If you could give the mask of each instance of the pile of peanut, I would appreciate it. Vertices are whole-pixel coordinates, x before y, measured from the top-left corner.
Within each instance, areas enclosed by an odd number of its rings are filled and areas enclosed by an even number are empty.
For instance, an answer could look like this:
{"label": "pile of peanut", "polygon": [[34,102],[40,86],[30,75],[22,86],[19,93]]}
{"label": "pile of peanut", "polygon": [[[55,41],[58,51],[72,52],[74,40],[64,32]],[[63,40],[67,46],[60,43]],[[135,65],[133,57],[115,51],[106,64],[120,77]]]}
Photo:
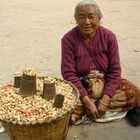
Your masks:
{"label": "pile of peanut", "polygon": [[36,71],[32,68],[26,68],[23,72],[24,76],[25,75],[33,76],[36,75]]}
{"label": "pile of peanut", "polygon": [[[19,93],[19,88],[15,88],[12,86],[8,88],[1,88],[0,91],[0,120],[8,121],[14,123],[23,124],[38,123],[49,122],[58,118],[62,116],[68,112],[73,108],[74,108],[77,103],[78,98],[72,93],[74,89],[73,88],[72,86],[64,81],[56,79],[51,77],[46,77],[48,78],[38,78],[37,81],[37,95],[26,97],[22,97]],[[59,109],[54,107],[53,108],[53,104],[54,100],[47,101],[41,97],[43,88],[43,84],[44,80],[45,80],[56,83],[55,84],[56,90],[56,94],[61,94],[65,96],[63,107]]]}

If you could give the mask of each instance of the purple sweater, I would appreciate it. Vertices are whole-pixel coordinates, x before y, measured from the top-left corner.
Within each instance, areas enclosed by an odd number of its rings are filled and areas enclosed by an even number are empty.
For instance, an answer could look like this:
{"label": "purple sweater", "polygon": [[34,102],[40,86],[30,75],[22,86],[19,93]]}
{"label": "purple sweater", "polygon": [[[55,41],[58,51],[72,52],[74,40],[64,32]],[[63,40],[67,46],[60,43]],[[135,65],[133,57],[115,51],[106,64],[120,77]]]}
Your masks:
{"label": "purple sweater", "polygon": [[119,86],[121,77],[121,71],[119,54],[118,50],[118,46],[115,34],[113,33],[109,30],[101,26],[99,26],[96,32],[95,38],[89,41],[85,40],[80,33],[80,32],[77,26],[71,30],[67,33],[66,33],[62,39],[62,51],[61,68],[61,72],[64,79],[69,81],[73,83],[78,89],[80,93],[81,97],[88,95],[88,94],[84,87],[83,87],[81,82],[78,76],[84,74],[88,74],[88,72],[92,69],[93,65],[95,65],[97,69],[104,73],[105,79],[105,83],[103,91],[103,93],[108,95],[111,97],[113,96],[116,90]]}

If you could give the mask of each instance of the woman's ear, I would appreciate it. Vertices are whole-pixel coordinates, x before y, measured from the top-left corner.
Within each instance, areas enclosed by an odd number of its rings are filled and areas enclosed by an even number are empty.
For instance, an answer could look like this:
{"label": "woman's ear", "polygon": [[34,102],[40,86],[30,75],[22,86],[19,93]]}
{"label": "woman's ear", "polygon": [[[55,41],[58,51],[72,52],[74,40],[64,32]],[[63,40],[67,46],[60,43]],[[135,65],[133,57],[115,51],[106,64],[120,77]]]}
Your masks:
{"label": "woman's ear", "polygon": [[98,20],[100,21],[99,24],[100,26],[103,22],[103,20],[102,19]]}
{"label": "woman's ear", "polygon": [[77,20],[75,16],[75,24],[77,24]]}
{"label": "woman's ear", "polygon": [[74,18],[77,24],[77,22],[76,15],[74,15]]}

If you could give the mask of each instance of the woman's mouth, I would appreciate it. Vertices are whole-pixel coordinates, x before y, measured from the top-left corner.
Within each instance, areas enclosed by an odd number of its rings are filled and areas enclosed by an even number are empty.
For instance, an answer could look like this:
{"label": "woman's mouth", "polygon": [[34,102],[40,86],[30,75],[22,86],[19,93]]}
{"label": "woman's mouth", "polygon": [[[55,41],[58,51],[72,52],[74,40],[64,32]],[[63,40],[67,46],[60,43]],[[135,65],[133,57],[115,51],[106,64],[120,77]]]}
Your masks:
{"label": "woman's mouth", "polygon": [[92,27],[83,27],[83,30],[87,31],[92,30]]}

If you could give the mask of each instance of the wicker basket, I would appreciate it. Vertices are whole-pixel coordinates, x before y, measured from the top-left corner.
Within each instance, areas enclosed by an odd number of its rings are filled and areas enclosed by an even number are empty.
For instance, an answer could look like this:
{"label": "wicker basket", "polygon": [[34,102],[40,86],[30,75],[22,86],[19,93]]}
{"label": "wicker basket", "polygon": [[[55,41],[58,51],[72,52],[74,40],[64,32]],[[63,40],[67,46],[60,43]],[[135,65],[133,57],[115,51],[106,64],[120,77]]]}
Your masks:
{"label": "wicker basket", "polygon": [[64,117],[54,121],[50,123],[46,123],[31,125],[24,125],[14,124],[2,121],[2,124],[5,129],[11,140],[64,140],[66,137],[68,130],[69,120],[70,114],[66,114]]}
{"label": "wicker basket", "polygon": [[[22,122],[22,125],[18,123],[2,120],[0,120],[1,121],[3,126],[5,129],[11,140],[65,140],[65,139],[67,135],[69,123],[69,120],[72,109],[69,111],[64,115],[60,117],[55,120],[50,121],[52,122],[47,123],[47,122],[31,124],[23,124]],[[73,88],[73,93],[76,97],[78,102],[79,97],[79,93],[77,89],[76,89],[74,85],[67,81],[63,80],[65,82],[70,84]],[[12,84],[8,84],[3,86],[4,88],[7,87],[12,86]]]}

